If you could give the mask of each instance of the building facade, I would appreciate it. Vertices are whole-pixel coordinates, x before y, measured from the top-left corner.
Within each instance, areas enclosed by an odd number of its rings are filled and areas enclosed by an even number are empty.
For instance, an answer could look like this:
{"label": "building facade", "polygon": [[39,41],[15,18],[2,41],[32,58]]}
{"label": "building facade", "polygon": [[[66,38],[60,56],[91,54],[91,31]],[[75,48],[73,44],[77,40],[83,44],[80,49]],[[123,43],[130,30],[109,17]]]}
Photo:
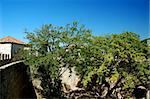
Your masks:
{"label": "building facade", "polygon": [[16,52],[21,48],[23,48],[25,43],[19,40],[18,40],[15,38],[8,36],[7,37],[1,38],[0,41],[0,60],[10,59],[13,58],[14,55],[18,53]]}

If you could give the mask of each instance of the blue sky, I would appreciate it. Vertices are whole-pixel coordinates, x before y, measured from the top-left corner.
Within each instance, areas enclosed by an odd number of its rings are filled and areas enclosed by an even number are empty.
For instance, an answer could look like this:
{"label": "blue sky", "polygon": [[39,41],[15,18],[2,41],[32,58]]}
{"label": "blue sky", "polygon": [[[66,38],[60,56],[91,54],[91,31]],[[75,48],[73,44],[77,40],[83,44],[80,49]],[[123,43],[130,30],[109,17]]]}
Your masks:
{"label": "blue sky", "polygon": [[149,25],[149,0],[0,0],[0,38],[6,36],[11,36],[15,37],[24,41],[27,41],[23,38],[25,37],[24,30],[26,29],[30,31],[32,31],[40,27],[44,24],[46,24],[50,23],[56,25],[64,25],[68,23],[70,23],[74,21],[77,21],[82,24],[85,24],[87,28],[91,29],[92,30],[94,35],[104,35],[110,33],[120,33],[126,31],[136,32],[136,33],[140,34],[142,40],[143,39],[149,37],[150,37],[149,30],[148,31]]}

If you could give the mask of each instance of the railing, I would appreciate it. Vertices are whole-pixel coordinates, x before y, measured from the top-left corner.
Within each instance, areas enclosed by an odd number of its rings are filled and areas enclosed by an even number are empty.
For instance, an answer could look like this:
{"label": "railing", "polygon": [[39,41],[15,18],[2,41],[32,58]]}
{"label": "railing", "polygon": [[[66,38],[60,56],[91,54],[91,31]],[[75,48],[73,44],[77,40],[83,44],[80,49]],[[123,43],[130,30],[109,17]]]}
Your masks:
{"label": "railing", "polygon": [[4,54],[0,53],[0,66],[8,63],[11,61],[11,58],[9,54]]}
{"label": "railing", "polygon": [[0,60],[9,60],[10,59],[10,55],[8,54],[1,54],[0,52]]}

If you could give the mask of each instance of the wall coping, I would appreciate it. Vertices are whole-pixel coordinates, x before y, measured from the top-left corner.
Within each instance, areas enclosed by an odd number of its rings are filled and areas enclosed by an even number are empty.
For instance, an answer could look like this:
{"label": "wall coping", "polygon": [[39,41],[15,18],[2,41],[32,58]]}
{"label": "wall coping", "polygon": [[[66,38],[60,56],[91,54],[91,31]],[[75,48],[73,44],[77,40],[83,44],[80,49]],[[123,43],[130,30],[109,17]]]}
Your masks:
{"label": "wall coping", "polygon": [[0,70],[4,69],[15,64],[17,64],[23,62],[22,60],[20,61],[18,61],[7,64],[0,67]]}

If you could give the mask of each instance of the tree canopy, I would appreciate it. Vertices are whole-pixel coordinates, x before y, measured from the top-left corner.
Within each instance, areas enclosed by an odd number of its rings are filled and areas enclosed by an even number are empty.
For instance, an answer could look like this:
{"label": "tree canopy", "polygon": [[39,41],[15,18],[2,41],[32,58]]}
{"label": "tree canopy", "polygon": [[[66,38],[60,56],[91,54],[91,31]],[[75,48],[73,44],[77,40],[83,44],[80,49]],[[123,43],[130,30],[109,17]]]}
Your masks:
{"label": "tree canopy", "polygon": [[70,71],[72,67],[75,67],[76,74],[80,76],[82,88],[86,90],[91,92],[95,92],[100,97],[106,98],[107,97],[118,97],[118,95],[125,97],[130,96],[136,86],[141,84],[141,85],[145,86],[149,83],[150,79],[150,68],[149,47],[146,43],[140,40],[139,36],[135,33],[130,32],[126,32],[119,34],[113,34],[105,36],[93,36],[91,30],[88,29],[83,25],[78,24],[78,22],[73,22],[72,24],[68,24],[65,26],[56,26],[49,24],[44,25],[39,29],[33,32],[26,31],[26,37],[29,41],[29,45],[31,45],[29,50],[24,51],[24,57],[25,61],[30,67],[31,73],[33,78],[39,78],[42,82],[42,86],[44,90],[43,94],[45,97],[49,97],[53,96],[58,97],[65,97],[61,89],[61,83],[60,79],[61,75],[61,68],[66,67],[70,69]]}

